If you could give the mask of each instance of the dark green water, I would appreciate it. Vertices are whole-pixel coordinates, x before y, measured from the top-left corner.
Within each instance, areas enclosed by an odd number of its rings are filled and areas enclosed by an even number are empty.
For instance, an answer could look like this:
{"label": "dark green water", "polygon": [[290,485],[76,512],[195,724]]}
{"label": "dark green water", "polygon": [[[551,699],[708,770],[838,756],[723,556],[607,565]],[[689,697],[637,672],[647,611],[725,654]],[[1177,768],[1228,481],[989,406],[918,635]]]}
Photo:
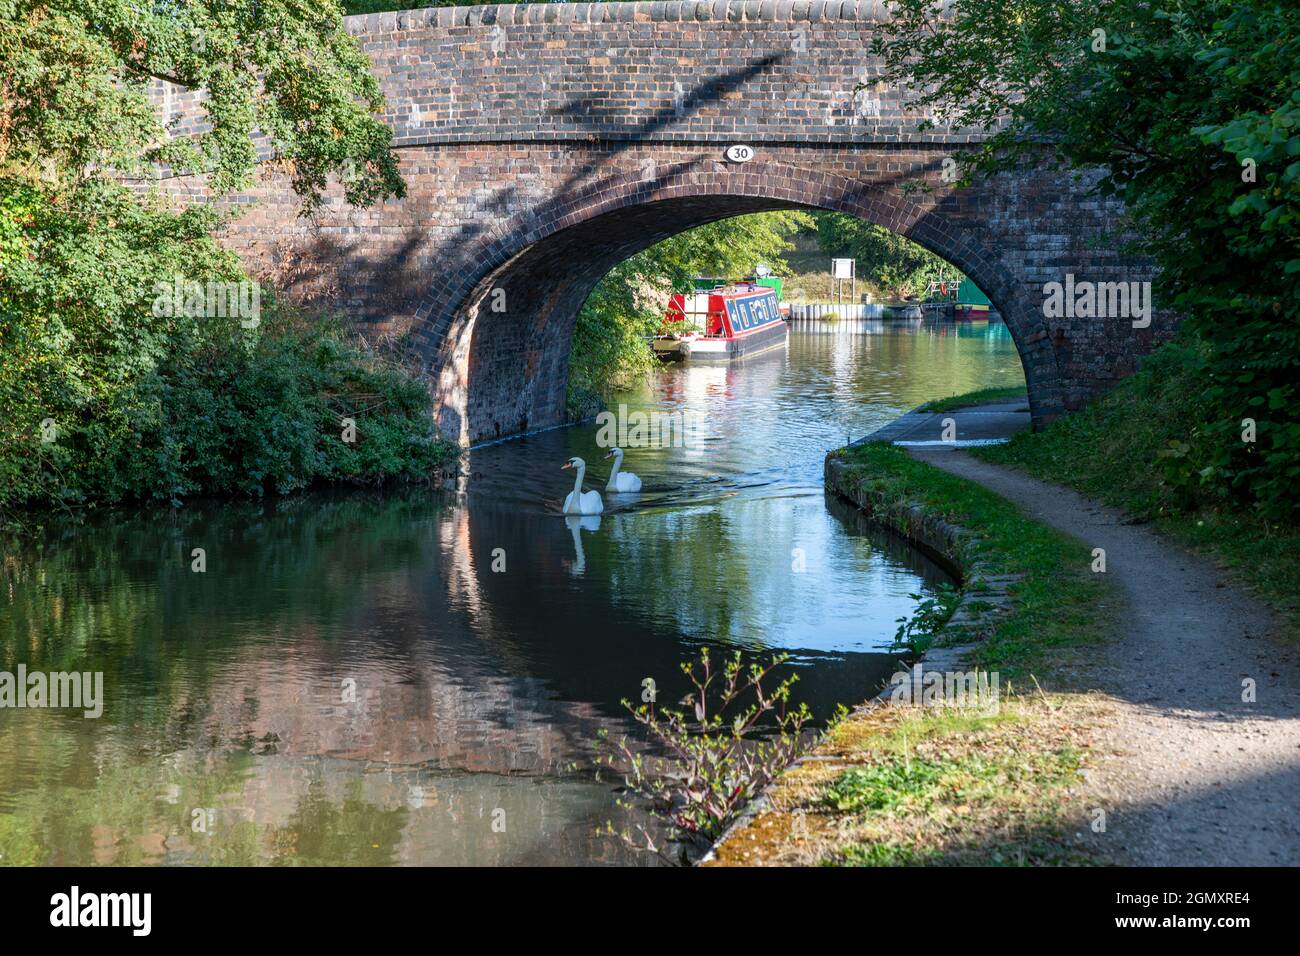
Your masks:
{"label": "dark green water", "polygon": [[[573,454],[591,463],[586,487],[602,488],[606,470],[593,426],[580,426],[474,450],[468,493],[321,494],[265,503],[215,503],[117,513],[78,525],[53,522],[39,543],[5,556],[0,591],[0,670],[103,671],[105,704],[98,720],[70,710],[0,709],[0,864],[189,863],[372,864],[644,863],[593,830],[607,819],[621,821],[610,786],[592,777],[592,748],[599,729],[628,729],[619,702],[652,676],[666,695],[676,690],[677,663],[703,645],[791,651],[801,676],[796,693],[822,715],[868,696],[893,668],[884,649],[917,593],[943,578],[929,562],[821,491],[824,452],[929,398],[1023,380],[1018,358],[1003,325],[879,327],[869,334],[795,332],[788,351],[741,366],[668,368],[643,392],[622,398],[630,410],[688,410],[700,416],[692,447],[629,450],[625,465],[645,482],[640,496],[613,498],[601,518],[565,519],[558,509],[573,480],[558,467]],[[191,572],[192,549],[206,550],[206,572]]]}

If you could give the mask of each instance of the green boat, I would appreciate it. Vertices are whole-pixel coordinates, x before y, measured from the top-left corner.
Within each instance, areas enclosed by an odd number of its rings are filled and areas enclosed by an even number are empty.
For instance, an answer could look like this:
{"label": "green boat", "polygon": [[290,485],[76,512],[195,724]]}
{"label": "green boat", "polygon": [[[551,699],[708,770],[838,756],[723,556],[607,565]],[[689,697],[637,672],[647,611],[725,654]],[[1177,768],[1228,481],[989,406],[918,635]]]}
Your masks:
{"label": "green boat", "polygon": [[963,278],[958,289],[954,311],[954,318],[958,320],[985,320],[989,318],[991,303],[985,294],[969,278]]}

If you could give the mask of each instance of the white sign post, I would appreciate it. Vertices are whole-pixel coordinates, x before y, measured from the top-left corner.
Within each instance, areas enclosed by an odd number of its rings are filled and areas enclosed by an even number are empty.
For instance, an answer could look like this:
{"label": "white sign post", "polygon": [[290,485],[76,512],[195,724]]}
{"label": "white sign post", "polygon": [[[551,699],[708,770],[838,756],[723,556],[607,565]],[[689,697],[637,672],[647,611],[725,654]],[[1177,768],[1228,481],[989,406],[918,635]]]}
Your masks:
{"label": "white sign post", "polygon": [[851,258],[832,258],[832,288],[834,299],[837,305],[841,305],[843,282],[850,282],[850,304],[854,303],[856,299],[856,260]]}

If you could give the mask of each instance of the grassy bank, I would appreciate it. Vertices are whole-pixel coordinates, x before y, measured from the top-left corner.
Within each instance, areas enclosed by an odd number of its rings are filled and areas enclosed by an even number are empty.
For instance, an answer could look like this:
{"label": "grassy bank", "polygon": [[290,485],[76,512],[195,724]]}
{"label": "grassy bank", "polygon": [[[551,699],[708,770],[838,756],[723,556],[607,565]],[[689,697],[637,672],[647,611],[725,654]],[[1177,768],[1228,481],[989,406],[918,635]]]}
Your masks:
{"label": "grassy bank", "polygon": [[1092,760],[1094,730],[1105,718],[1108,704],[1101,696],[1071,693],[1067,670],[1072,654],[1103,640],[1122,601],[1117,587],[1091,571],[1088,548],[1024,516],[1014,505],[984,488],[920,462],[890,444],[869,444],[833,453],[847,467],[837,483],[870,512],[907,531],[907,520],[941,521],[962,528],[957,561],[980,572],[968,585],[966,607],[979,603],[980,578],[1016,575],[1005,612],[990,617],[970,665],[1000,674],[999,702],[995,712],[903,705],[863,709],[843,721],[818,746],[814,758],[789,770],[769,792],[769,806],[717,852],[720,865],[1054,865],[1097,862],[1089,843],[1080,783]]}
{"label": "grassy bank", "polygon": [[1300,562],[1300,528],[1267,518],[1239,498],[1212,494],[1202,472],[1205,459],[1212,456],[1205,437],[1204,379],[1199,375],[1196,357],[1186,345],[1172,345],[1153,355],[1142,369],[1102,399],[1036,433],[1023,433],[1005,445],[972,449],[972,454],[997,464],[1016,467],[1040,479],[1065,485],[1122,509],[1182,545],[1215,558],[1241,588],[1255,592],[1288,619],[1293,640],[1300,631],[1300,599],[1296,587]]}
{"label": "grassy bank", "polygon": [[1023,677],[1050,664],[1050,655],[1059,649],[1095,643],[1106,632],[1107,616],[1096,611],[1114,609],[1119,595],[1100,575],[1092,574],[1089,548],[1025,516],[1014,504],[980,486],[916,460],[900,448],[882,443],[869,443],[833,453],[848,466],[844,483],[859,488],[863,497],[872,497],[883,510],[895,505],[920,505],[926,514],[968,530],[961,562],[968,566],[981,565],[986,575],[1022,577],[1011,589],[1011,608],[982,643],[976,662],[1011,677]]}
{"label": "grassy bank", "polygon": [[1094,864],[1103,861],[1085,838],[1087,806],[1080,785],[1095,757],[1097,729],[1106,720],[1107,702],[1096,695],[1005,694],[997,716],[974,716],[957,710],[903,706],[879,707],[844,720],[819,744],[814,758],[788,770],[769,791],[767,807],[717,850],[717,866],[777,865],[865,866],[966,865],[1018,866]]}
{"label": "grassy bank", "polygon": [[1019,398],[1027,399],[1027,392],[1024,385],[1016,386],[986,388],[931,401],[922,406],[921,410],[929,412],[943,412],[975,405],[1002,401]]}

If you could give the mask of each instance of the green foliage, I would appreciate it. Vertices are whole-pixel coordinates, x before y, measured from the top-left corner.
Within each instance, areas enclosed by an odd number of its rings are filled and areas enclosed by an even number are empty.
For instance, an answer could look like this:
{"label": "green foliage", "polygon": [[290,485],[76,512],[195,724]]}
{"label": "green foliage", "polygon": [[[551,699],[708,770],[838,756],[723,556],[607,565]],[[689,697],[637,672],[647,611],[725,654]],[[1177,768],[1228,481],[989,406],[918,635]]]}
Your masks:
{"label": "green foliage", "polygon": [[[208,235],[216,217],[203,205],[176,214],[155,202],[141,201],[116,184],[92,179],[63,195],[7,179],[0,191],[0,400],[7,412],[0,422],[0,510],[10,513],[21,506],[151,499],[174,500],[197,493],[252,494],[295,491],[317,480],[377,481],[384,476],[412,476],[426,472],[449,452],[433,432],[425,388],[395,364],[346,341],[337,327],[306,328],[266,301],[257,327],[245,328],[238,317],[168,315],[154,308],[157,290],[172,286],[176,275],[201,282],[245,280],[234,257]],[[344,415],[358,420],[358,442],[341,442],[339,420]]]}
{"label": "green foliage", "polygon": [[787,237],[812,224],[811,216],[794,210],[741,216],[697,227],[662,241],[616,266],[599,282],[579,313],[570,357],[569,404],[571,415],[587,413],[598,399],[650,372],[656,363],[645,341],[660,329],[669,293],[699,275],[739,276],[749,274],[760,261],[779,271],[785,268],[783,256],[792,246]]}
{"label": "green foliage", "polygon": [[[318,204],[329,173],[343,178],[347,201],[362,205],[405,193],[390,146],[391,132],[376,116],[384,102],[365,56],[344,28],[337,0],[265,0],[217,4],[143,5],[123,0],[0,0],[0,75],[6,94],[0,127],[0,173],[69,187],[107,168],[138,175],[154,163],[169,163],[178,170],[209,173],[211,186],[219,193],[249,186],[257,156],[252,136],[255,129],[267,137],[274,161],[287,173],[308,211]],[[169,136],[146,96],[155,79],[199,92],[209,127],[192,135]]]}
{"label": "green foliage", "polygon": [[858,279],[875,285],[893,297],[919,296],[925,293],[931,280],[941,278],[959,282],[962,276],[952,265],[908,239],[885,228],[845,214],[829,212],[814,213],[819,245],[828,255],[856,259]]}
{"label": "green foliage", "polygon": [[[622,776],[626,788],[647,803],[651,815],[669,825],[676,837],[701,849],[709,847],[736,818],[741,809],[797,757],[806,743],[801,731],[811,715],[805,703],[793,708],[789,696],[797,675],[786,676],[771,687],[773,671],[788,661],[788,654],[777,654],[765,665],[753,661],[747,667],[739,650],[715,670],[706,646],[697,661],[680,665],[693,689],[680,703],[680,709],[659,708],[652,692],[648,701],[635,705],[626,700],[622,702],[664,757],[650,756],[638,751],[625,737],[614,742],[603,732],[600,762]],[[631,846],[668,857],[648,829],[640,826],[638,835],[627,832],[616,834]]]}
{"label": "green foliage", "polygon": [[[323,322],[300,323],[291,316],[272,315],[251,343],[208,343],[191,353],[168,357],[141,391],[157,410],[130,461],[153,461],[153,472],[141,468],[128,494],[137,497],[208,493],[257,495],[298,491],[317,481],[368,483],[427,477],[452,451],[432,429],[427,390],[398,364],[369,349],[359,340],[349,340],[339,326]],[[342,440],[344,418],[356,422],[355,442]]]}
{"label": "green foliage", "polygon": [[[1203,346],[1202,397],[1199,437],[1179,459],[1196,464],[1196,474],[1220,496],[1272,516],[1294,520],[1298,503],[1291,490],[1300,474],[1300,300],[1294,293],[1300,250],[1300,13],[1294,5],[1270,0],[1186,0],[1174,6],[1127,0],[956,0],[952,21],[936,28],[930,0],[900,0],[888,33],[875,44],[892,79],[920,91],[912,102],[934,110],[938,120],[997,132],[980,147],[964,154],[968,176],[1042,159],[1044,151],[1077,170],[1099,169],[1098,191],[1121,198],[1130,213],[1136,249],[1153,257],[1161,269],[1157,293],[1164,307],[1177,310]],[[1257,442],[1241,441],[1242,420],[1257,421]]]}
{"label": "green foliage", "polygon": [[[250,301],[255,287],[235,257],[212,239],[223,217],[197,201],[178,211],[156,197],[127,188],[119,176],[145,174],[156,162],[206,174],[216,194],[249,185],[257,157],[251,136],[257,130],[311,212],[331,172],[343,177],[347,200],[361,205],[404,193],[386,128],[372,115],[383,106],[376,83],[332,0],[145,7],[117,0],[40,3],[0,0],[0,79],[6,94],[0,117],[0,404],[0,512],[12,516],[22,506],[294,491],[316,480],[370,481],[423,473],[446,454],[429,421],[426,389],[396,363],[349,341],[335,325],[310,330],[282,311],[260,285],[261,316],[160,306],[161,292],[183,285],[243,284]],[[160,78],[201,93],[209,129],[169,139],[147,96],[149,84]],[[342,416],[357,419],[357,442],[340,440]]]}
{"label": "green foliage", "polygon": [[925,857],[910,847],[887,843],[866,843],[851,845],[838,857],[825,860],[822,865],[874,867],[918,865]]}
{"label": "green foliage", "polygon": [[[87,228],[83,211],[43,208],[30,190],[14,191],[0,221],[10,249],[40,249],[40,255],[16,255],[0,277],[0,395],[7,412],[0,424],[0,510],[8,512],[25,505],[180,499],[190,495],[287,493],[321,480],[374,481],[424,475],[450,453],[431,428],[427,390],[395,362],[348,340],[335,324],[306,325],[267,301],[256,328],[243,328],[238,318],[155,316],[144,282],[171,283],[174,269],[189,276],[238,277],[231,256],[207,237],[202,207],[178,216],[134,201],[116,188],[102,184],[77,196],[96,196],[98,214],[121,217],[117,229]],[[341,441],[341,417],[357,420],[357,442]]]}
{"label": "green foliage", "polygon": [[960,600],[960,592],[950,585],[941,584],[935,595],[909,594],[910,598],[918,603],[911,617],[898,618],[894,645],[914,653],[922,653],[927,650],[954,612]]}
{"label": "green foliage", "polygon": [[839,811],[888,811],[910,800],[917,800],[935,791],[943,776],[944,766],[932,762],[913,759],[853,768],[844,772],[824,791],[823,798],[828,805]]}
{"label": "green foliage", "polygon": [[1071,482],[1089,492],[1120,501],[1133,515],[1146,519],[1232,503],[1223,487],[1199,476],[1215,442],[1201,425],[1211,410],[1204,382],[1207,347],[1186,335],[1154,352],[1141,369],[1098,402],[1054,422],[1043,432],[1018,434],[1006,445],[980,450],[981,456],[1008,463],[1030,466],[1056,481],[1073,474]]}
{"label": "green foliage", "polygon": [[35,829],[30,821],[8,813],[0,814],[0,859],[4,860],[7,866],[37,866],[41,861],[41,851],[35,836]]}
{"label": "green foliage", "polygon": [[657,331],[663,316],[654,303],[666,297],[666,290],[656,297],[643,292],[649,278],[646,274],[652,267],[646,253],[618,265],[599,282],[580,310],[575,327],[569,363],[568,400],[570,414],[577,418],[593,413],[599,406],[602,396],[649,374],[656,367],[656,361],[646,339]]}
{"label": "green foliage", "polygon": [[800,230],[811,226],[813,221],[809,213],[787,210],[734,217],[694,228],[662,241],[641,254],[642,273],[649,278],[674,287],[683,286],[698,274],[733,278],[751,274],[758,263],[765,263],[778,273],[787,267],[783,256],[794,247],[788,239]]}

